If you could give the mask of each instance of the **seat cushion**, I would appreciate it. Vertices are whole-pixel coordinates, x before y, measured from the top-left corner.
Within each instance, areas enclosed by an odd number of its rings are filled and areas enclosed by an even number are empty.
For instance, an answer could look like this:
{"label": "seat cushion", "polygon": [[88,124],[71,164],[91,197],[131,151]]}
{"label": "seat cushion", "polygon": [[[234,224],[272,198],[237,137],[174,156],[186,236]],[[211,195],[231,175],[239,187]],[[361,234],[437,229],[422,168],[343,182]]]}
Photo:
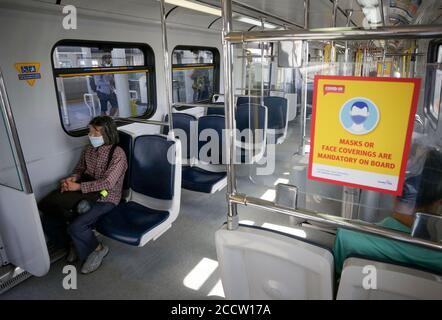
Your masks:
{"label": "seat cushion", "polygon": [[197,167],[182,167],[182,187],[186,189],[194,191],[207,193],[211,193],[214,186],[222,180],[226,178],[227,174],[224,172],[210,172]]}
{"label": "seat cushion", "polygon": [[150,209],[134,202],[128,202],[120,204],[110,212],[102,217],[98,222],[96,227],[97,231],[104,235],[113,239],[130,245],[139,246],[142,238],[145,234],[166,220],[169,216],[169,212]]}

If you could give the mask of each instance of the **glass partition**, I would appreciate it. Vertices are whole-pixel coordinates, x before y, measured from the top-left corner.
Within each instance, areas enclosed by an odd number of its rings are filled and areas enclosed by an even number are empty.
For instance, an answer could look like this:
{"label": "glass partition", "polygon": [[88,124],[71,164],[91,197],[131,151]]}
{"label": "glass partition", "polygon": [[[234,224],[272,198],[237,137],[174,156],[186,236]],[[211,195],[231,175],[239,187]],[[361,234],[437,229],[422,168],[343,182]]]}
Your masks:
{"label": "glass partition", "polygon": [[[267,133],[267,143],[265,155],[257,162],[236,166],[238,193],[270,201],[278,201],[278,184],[297,186],[297,207],[317,212],[376,224],[383,226],[389,218],[393,218],[405,226],[411,232],[416,212],[422,212],[436,216],[442,215],[442,209],[439,204],[442,199],[442,152],[440,152],[442,127],[438,125],[436,129],[430,126],[424,114],[424,86],[435,86],[432,111],[440,110],[440,83],[437,76],[432,83],[424,83],[426,72],[431,69],[436,75],[442,72],[440,64],[425,64],[425,55],[414,56],[411,64],[407,55],[387,56],[382,52],[349,50],[349,63],[338,57],[338,62],[325,63],[323,57],[314,56],[314,50],[310,49],[309,62],[296,69],[280,68],[268,59],[261,61],[272,68],[278,68],[272,72],[278,75],[274,83],[284,93],[265,92],[265,96],[282,96],[287,99],[293,92],[297,97],[297,103],[291,106],[288,100],[288,109],[295,108],[296,117],[288,121],[286,135],[282,141],[271,140]],[[405,161],[406,166],[402,194],[396,195],[389,193],[346,186],[313,180],[308,177],[308,171],[310,159],[309,148],[304,155],[301,146],[302,137],[301,130],[301,107],[301,92],[302,82],[306,85],[307,102],[305,130],[307,145],[310,141],[312,118],[312,108],[314,92],[313,82],[316,75],[355,76],[409,78],[421,78],[422,82],[416,114],[412,115],[414,121],[410,148]],[[300,73],[301,81],[294,77],[295,89],[282,84],[286,78],[283,74],[295,75]],[[236,59],[234,67],[235,81],[240,83],[245,80],[238,77],[243,67]],[[386,139],[396,139],[393,135]],[[254,103],[260,103],[258,98]],[[439,238],[442,235],[439,229]]]}
{"label": "glass partition", "polygon": [[16,154],[14,150],[12,138],[10,134],[8,121],[7,116],[5,112],[4,100],[2,100],[2,96],[0,94],[0,183],[1,185],[16,189],[23,192],[23,182],[20,176],[18,166],[18,161],[16,158]]}

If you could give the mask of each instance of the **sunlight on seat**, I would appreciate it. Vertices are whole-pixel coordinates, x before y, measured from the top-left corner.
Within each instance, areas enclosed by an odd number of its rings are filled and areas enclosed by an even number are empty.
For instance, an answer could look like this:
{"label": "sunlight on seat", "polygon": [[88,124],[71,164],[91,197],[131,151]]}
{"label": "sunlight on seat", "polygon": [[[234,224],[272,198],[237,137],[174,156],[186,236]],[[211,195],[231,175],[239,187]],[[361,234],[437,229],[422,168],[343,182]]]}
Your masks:
{"label": "sunlight on seat", "polygon": [[283,175],[290,175],[290,172],[284,172]]}
{"label": "sunlight on seat", "polygon": [[268,189],[260,198],[264,200],[270,201],[274,201],[276,196],[276,191],[273,189]]}
{"label": "sunlight on seat", "polygon": [[195,290],[199,290],[201,287],[208,279],[211,276],[218,266],[218,262],[214,260],[207,258],[203,258],[188,274],[183,280],[183,284],[188,288]]}
{"label": "sunlight on seat", "polygon": [[224,298],[225,298],[225,296],[221,280],[219,280],[216,284],[211,290],[208,295],[209,296],[218,296]]}
{"label": "sunlight on seat", "polygon": [[279,178],[274,182],[274,184],[275,186],[279,184],[287,184],[289,183],[289,179]]}
{"label": "sunlight on seat", "polygon": [[239,224],[252,226],[255,225],[255,222],[250,220],[242,220],[238,222],[240,223]]}
{"label": "sunlight on seat", "polygon": [[308,237],[307,236],[304,230],[303,230],[296,228],[289,227],[273,224],[269,223],[265,223],[261,226],[264,228],[272,230],[278,231],[296,236],[304,238]]}

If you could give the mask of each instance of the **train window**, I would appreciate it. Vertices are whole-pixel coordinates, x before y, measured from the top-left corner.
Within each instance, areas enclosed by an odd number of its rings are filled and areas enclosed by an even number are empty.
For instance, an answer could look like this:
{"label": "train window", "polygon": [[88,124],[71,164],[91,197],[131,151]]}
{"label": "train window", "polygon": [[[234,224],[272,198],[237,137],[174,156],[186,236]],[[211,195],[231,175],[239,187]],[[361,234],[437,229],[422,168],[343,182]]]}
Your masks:
{"label": "train window", "polygon": [[436,129],[438,125],[438,122],[442,105],[442,69],[439,67],[442,62],[442,41],[438,40],[436,41],[431,41],[429,47],[427,61],[427,70],[425,94],[425,108],[424,110],[427,117],[430,121],[429,121],[433,128]]}
{"label": "train window", "polygon": [[178,46],[173,50],[172,61],[173,102],[178,103],[202,103],[210,101],[214,93],[217,93],[219,89],[219,72],[220,58],[218,50],[214,48],[194,47],[184,46]]}
{"label": "train window", "polygon": [[[440,118],[439,117],[440,109],[442,101],[441,102],[442,80],[442,70],[438,69],[436,70],[435,71],[435,85],[433,97],[433,102],[431,105],[431,111],[436,119]],[[442,45],[440,45],[438,51],[438,57],[437,64],[442,63]]]}
{"label": "train window", "polygon": [[121,118],[136,117],[148,118],[153,115],[155,108],[155,91],[154,56],[153,51],[147,44],[129,44],[102,42],[76,41],[61,41],[54,46],[52,55],[53,61],[53,67],[59,105],[59,111],[63,127],[68,134],[76,136],[84,135],[88,124],[92,117],[99,115],[108,115]]}

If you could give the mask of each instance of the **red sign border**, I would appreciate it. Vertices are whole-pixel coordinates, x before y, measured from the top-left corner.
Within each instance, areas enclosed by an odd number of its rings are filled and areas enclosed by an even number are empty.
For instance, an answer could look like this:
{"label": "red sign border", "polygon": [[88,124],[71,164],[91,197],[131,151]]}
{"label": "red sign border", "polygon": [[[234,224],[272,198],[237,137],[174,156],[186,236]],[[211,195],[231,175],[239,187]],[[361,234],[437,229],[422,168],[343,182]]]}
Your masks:
{"label": "red sign border", "polygon": [[[419,78],[405,78],[383,77],[365,77],[343,76],[316,75],[314,79],[314,91],[312,105],[312,115],[310,135],[310,149],[308,175],[308,179],[345,186],[386,193],[398,196],[402,194],[406,168],[409,151],[410,150],[411,140],[414,124],[414,119],[417,109],[421,84],[422,80]],[[314,140],[316,120],[317,102],[318,86],[319,80],[340,80],[363,81],[391,82],[410,83],[414,83],[414,89],[412,101],[412,105],[410,111],[403,155],[402,156],[401,168],[399,173],[398,190],[390,190],[350,183],[323,178],[315,177],[312,175],[312,171],[314,150]]]}

